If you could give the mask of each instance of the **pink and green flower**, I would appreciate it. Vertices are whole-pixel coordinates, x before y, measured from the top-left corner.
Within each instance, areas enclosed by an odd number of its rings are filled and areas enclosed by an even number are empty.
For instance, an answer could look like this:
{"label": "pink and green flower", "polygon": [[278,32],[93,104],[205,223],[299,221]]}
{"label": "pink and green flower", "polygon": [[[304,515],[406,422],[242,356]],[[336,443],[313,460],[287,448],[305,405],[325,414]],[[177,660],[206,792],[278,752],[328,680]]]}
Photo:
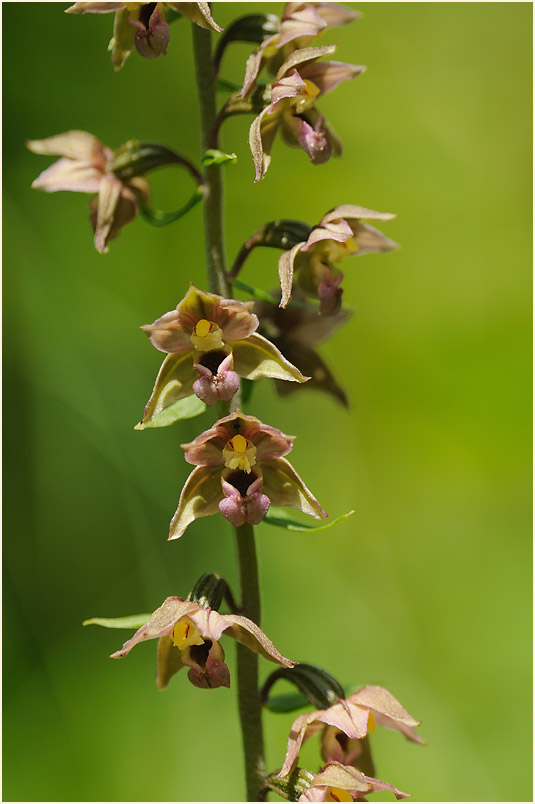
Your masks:
{"label": "pink and green flower", "polygon": [[136,644],[153,639],[158,639],[156,682],[159,689],[165,688],[172,677],[184,667],[189,667],[188,678],[193,685],[202,688],[230,687],[230,677],[223,648],[220,643],[221,635],[228,636],[269,660],[285,667],[293,667],[296,663],[283,656],[259,627],[245,616],[230,614],[223,615],[207,606],[173,596],[166,599],[150,618],[111,658],[124,658]]}
{"label": "pink and green flower", "polygon": [[195,519],[220,513],[237,528],[245,523],[260,524],[271,505],[296,508],[318,519],[328,516],[285,457],[292,449],[294,437],[285,435],[277,429],[264,424],[256,418],[236,412],[222,419],[191,442],[183,445],[186,461],[195,466],[183,488],[177,510],[171,523],[169,539],[178,539]]}

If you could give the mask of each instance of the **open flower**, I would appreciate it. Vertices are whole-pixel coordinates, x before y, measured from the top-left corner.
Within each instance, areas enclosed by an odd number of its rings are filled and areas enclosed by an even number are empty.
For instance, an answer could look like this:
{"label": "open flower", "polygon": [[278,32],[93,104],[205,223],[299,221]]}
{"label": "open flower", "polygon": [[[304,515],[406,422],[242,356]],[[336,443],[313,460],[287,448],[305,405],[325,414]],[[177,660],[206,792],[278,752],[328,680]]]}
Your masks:
{"label": "open flower", "polygon": [[143,423],[171,404],[194,393],[207,404],[211,405],[220,400],[230,401],[239,387],[239,376],[253,380],[265,377],[301,382],[308,380],[289,362],[272,343],[256,332],[259,324],[257,316],[252,313],[253,302],[241,302],[200,291],[191,284],[188,292],[176,309],[165,314],[150,325],[142,327],[158,350],[169,353],[162,365],[144,414]]}
{"label": "open flower", "polygon": [[361,747],[358,742],[375,730],[377,725],[400,731],[411,741],[424,744],[413,729],[421,723],[415,720],[387,690],[378,686],[366,686],[325,710],[319,710],[299,716],[293,723],[288,743],[286,756],[280,773],[281,777],[288,775],[296,763],[302,742],[322,730],[322,755],[325,761],[333,760],[347,764],[356,760],[361,753]]}
{"label": "open flower", "polygon": [[141,176],[135,176],[128,179],[121,179],[112,171],[113,151],[88,132],[74,130],[45,139],[27,141],[27,147],[34,153],[46,155],[54,155],[62,157],[39,175],[32,184],[33,188],[51,192],[65,190],[99,195],[90,202],[90,217],[94,232],[94,245],[100,253],[108,252],[108,242],[118,236],[121,228],[134,219],[139,211],[138,197],[145,201],[148,197],[149,189],[147,180]]}
{"label": "open flower", "polygon": [[187,17],[199,26],[218,32],[223,31],[212,18],[209,3],[205,2],[152,3],[130,2],[78,2],[66,9],[66,13],[78,14],[115,12],[113,36],[108,49],[112,51],[112,60],[115,70],[119,70],[124,64],[134,47],[141,56],[152,59],[165,54],[170,37],[166,7]]}
{"label": "open flower", "polygon": [[[331,395],[344,405],[348,405],[347,397],[343,388],[339,385],[323,359],[316,350],[317,344],[331,336],[336,330],[348,320],[350,313],[340,311],[332,315],[318,315],[316,310],[293,307],[283,309],[269,302],[257,302],[254,309],[258,315],[262,332],[293,362],[311,378],[302,388],[321,390]],[[280,395],[285,396],[302,386],[286,383],[275,380],[276,389]],[[294,300],[304,302],[305,296],[299,289],[293,291]]]}
{"label": "open flower", "polygon": [[238,527],[245,523],[258,524],[265,516],[270,504],[297,508],[317,519],[328,516],[285,457],[291,450],[294,438],[260,422],[257,418],[236,412],[222,419],[190,443],[182,445],[186,461],[196,466],[184,485],[177,510],[171,523],[169,539],[179,538],[191,522],[198,518],[220,513],[234,525]]}
{"label": "open flower", "polygon": [[188,677],[192,684],[201,688],[230,687],[229,671],[224,661],[224,652],[219,640],[224,633],[269,660],[287,667],[292,667],[296,664],[282,655],[259,627],[245,616],[231,614],[223,615],[194,601],[185,601],[179,597],[173,596],[166,599],[150,618],[111,658],[124,658],[137,643],[151,639],[158,638],[156,683],[159,689],[166,687],[171,677],[184,667],[189,667]]}
{"label": "open flower", "polygon": [[411,796],[386,783],[365,775],[353,767],[345,766],[337,762],[329,762],[313,778],[308,788],[304,790],[298,801],[303,802],[309,801],[314,802],[344,802],[366,800],[364,796],[371,793],[384,791],[391,792],[398,799],[408,798]]}
{"label": "open flower", "polygon": [[307,2],[303,3],[290,2],[285,5],[281,18],[279,31],[264,40],[256,51],[252,53],[247,61],[244,81],[239,96],[246,97],[253,86],[261,70],[265,67],[274,75],[284,61],[294,50],[310,46],[315,38],[331,27],[346,25],[361,16],[358,12],[336,3]]}
{"label": "open flower", "polygon": [[270,153],[275,134],[280,126],[286,144],[304,149],[314,164],[324,163],[332,155],[339,156],[341,152],[341,143],[331,127],[315,107],[317,98],[335,89],[341,82],[355,77],[364,71],[365,67],[335,62],[317,62],[321,57],[335,52],[336,46],[305,48],[294,51],[281,66],[270,89],[270,102],[252,123],[249,134],[249,141],[255,168],[255,182],[264,177],[270,162]]}
{"label": "open flower", "polygon": [[282,254],[279,260],[279,274],[282,292],[281,307],[286,307],[291,297],[294,280],[294,273],[297,271],[296,284],[306,295],[319,299],[321,313],[335,313],[340,309],[342,292],[340,285],[344,275],[334,266],[352,255],[360,255],[373,252],[381,253],[397,249],[400,246],[366,221],[370,220],[389,221],[396,217],[395,214],[380,212],[353,205],[341,205],[328,212],[318,225],[313,228],[306,242],[300,242]]}

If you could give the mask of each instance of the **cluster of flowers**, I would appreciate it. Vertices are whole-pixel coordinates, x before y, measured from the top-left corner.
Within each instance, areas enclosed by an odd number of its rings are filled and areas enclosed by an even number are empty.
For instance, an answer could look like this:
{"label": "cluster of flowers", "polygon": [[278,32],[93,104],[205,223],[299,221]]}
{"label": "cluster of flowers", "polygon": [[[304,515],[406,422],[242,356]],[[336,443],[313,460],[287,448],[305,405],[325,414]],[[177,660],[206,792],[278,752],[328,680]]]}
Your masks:
{"label": "cluster of flowers", "polygon": [[[394,216],[350,204],[331,209],[314,227],[298,222],[298,236],[274,238],[282,253],[278,262],[280,288],[274,301],[243,302],[205,292],[191,285],[177,307],[143,328],[155,348],[166,354],[138,429],[172,422],[171,410],[196,397],[205,405],[231,402],[231,412],[183,447],[186,461],[194,467],[181,492],[178,507],[170,525],[169,539],[178,539],[195,519],[220,514],[236,527],[260,524],[271,505],[295,508],[319,520],[327,515],[287,459],[295,439],[235,407],[241,380],[273,379],[283,395],[303,384],[326,391],[347,405],[346,396],[314,347],[349,318],[342,308],[342,272],[338,266],[349,256],[394,250],[398,246],[369,222],[391,220]],[[248,60],[242,85],[233,98],[257,113],[248,133],[257,182],[265,176],[276,131],[280,130],[285,143],[302,148],[315,165],[341,153],[341,142],[316,106],[317,99],[364,71],[364,67],[319,59],[334,54],[335,46],[312,47],[315,39],[331,27],[348,24],[360,15],[335,3],[287,3],[281,18],[251,34],[251,27],[238,20],[224,34],[223,44],[246,39],[259,45]],[[266,779],[266,785],[292,801],[361,801],[366,794],[384,789],[403,799],[406,794],[375,778],[367,738],[377,724],[400,731],[411,741],[422,742],[413,730],[418,724],[389,692],[377,686],[366,686],[346,698],[338,684],[326,707],[298,717],[293,724],[282,769]],[[93,194],[90,207],[96,249],[103,253],[122,228],[147,206],[150,195],[146,172],[165,164],[178,163],[187,168],[203,192],[201,171],[169,147],[132,141],[113,151],[88,132],[74,131],[27,143],[32,152],[62,157],[37,178],[32,186],[50,192],[66,190]],[[225,634],[294,674],[301,666],[283,656],[257,625],[234,608],[232,614],[219,614],[217,604],[191,595],[186,600],[170,596],[112,658],[123,658],[139,642],[158,638],[156,684],[162,689],[182,667],[189,667],[188,678],[196,687],[215,688],[231,684],[220,637]],[[142,57],[153,58],[167,53],[171,15],[184,15],[199,26],[220,32],[207,3],[76,3],[66,11],[75,14],[116,12],[111,49],[114,68],[120,69],[134,48]],[[320,731],[323,768],[315,775],[296,767],[301,744]],[[273,247],[273,237],[288,221],[264,226],[248,243]],[[265,85],[258,80],[265,71],[271,80]],[[234,280],[242,264],[228,273]]]}

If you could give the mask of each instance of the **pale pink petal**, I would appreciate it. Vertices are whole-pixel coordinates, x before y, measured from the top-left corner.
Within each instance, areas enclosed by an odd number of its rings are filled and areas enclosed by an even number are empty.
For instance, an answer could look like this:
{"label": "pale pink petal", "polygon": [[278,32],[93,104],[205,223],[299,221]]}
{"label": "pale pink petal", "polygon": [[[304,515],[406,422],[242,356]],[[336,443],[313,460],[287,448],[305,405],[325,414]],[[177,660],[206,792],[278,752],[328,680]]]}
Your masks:
{"label": "pale pink petal", "polygon": [[77,2],[65,9],[65,13],[79,14],[90,13],[107,13],[125,8],[126,3],[122,2]]}
{"label": "pale pink petal", "polygon": [[185,331],[183,320],[180,314],[176,309],[165,314],[156,320],[150,325],[144,325],[141,328],[148,336],[152,344],[160,351],[170,353],[178,353],[192,351],[191,332],[190,330]]}
{"label": "pale pink petal", "polygon": [[252,651],[261,655],[268,660],[289,668],[294,667],[297,663],[287,658],[280,652],[266,635],[256,624],[246,617],[239,615],[224,615],[225,619],[231,623],[225,635],[233,637],[237,641],[245,645]]}
{"label": "pale pink petal", "polygon": [[313,229],[306,243],[303,247],[302,251],[309,251],[315,243],[324,240],[333,240],[337,242],[347,242],[355,235],[350,225],[344,220],[340,220],[335,222],[327,224],[323,226],[321,224]]}
{"label": "pale pink petal", "polygon": [[336,45],[331,46],[319,47],[309,47],[296,50],[284,61],[277,73],[275,81],[279,81],[285,75],[298,66],[301,73],[300,65],[303,65],[327,55],[333,54],[336,50]]}
{"label": "pale pink petal", "polygon": [[114,223],[117,208],[122,190],[122,184],[118,178],[111,174],[103,176],[100,182],[94,241],[95,247],[100,253],[107,253],[108,249],[107,243]]}
{"label": "pale pink petal", "polygon": [[89,164],[67,158],[61,158],[41,173],[32,183],[32,188],[43,190],[47,192],[66,191],[89,193],[98,193],[103,177],[102,171]]}
{"label": "pale pink petal", "polygon": [[330,223],[343,218],[348,221],[355,220],[372,220],[387,221],[395,218],[397,214],[389,213],[384,213],[362,207],[355,205],[341,205],[331,210],[323,217],[320,225]]}
{"label": "pale pink petal", "polygon": [[365,71],[367,67],[360,65],[353,65],[335,61],[331,62],[324,62],[308,63],[300,69],[301,77],[312,82],[319,88],[321,96],[332,91],[342,82],[356,77]]}
{"label": "pale pink petal", "polygon": [[182,617],[190,614],[199,608],[199,604],[184,600],[175,596],[166,598],[164,602],[151,616],[148,622],[135,632],[133,637],[128,640],[123,644],[122,648],[111,655],[111,658],[124,658],[136,644],[151,639],[162,637],[171,633],[177,621]]}
{"label": "pale pink petal", "polygon": [[259,324],[257,316],[252,311],[255,302],[242,302],[234,300],[223,299],[213,308],[210,319],[221,327],[223,340],[226,342],[241,340],[250,336],[257,329]]}
{"label": "pale pink petal", "polygon": [[26,143],[29,150],[36,154],[62,156],[83,162],[96,162],[103,165],[107,159],[111,157],[111,150],[105,146],[93,135],[88,132],[77,130],[73,130],[41,140],[31,140]]}

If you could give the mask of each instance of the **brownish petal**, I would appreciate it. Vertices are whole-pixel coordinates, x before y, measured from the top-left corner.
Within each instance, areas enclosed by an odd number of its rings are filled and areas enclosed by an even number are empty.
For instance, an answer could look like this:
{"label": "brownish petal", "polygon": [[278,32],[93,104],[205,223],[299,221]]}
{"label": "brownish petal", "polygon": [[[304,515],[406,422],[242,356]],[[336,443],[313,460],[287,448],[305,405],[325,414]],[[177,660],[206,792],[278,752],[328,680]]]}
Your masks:
{"label": "brownish petal", "polygon": [[171,633],[175,624],[181,617],[189,614],[199,608],[199,604],[184,600],[175,596],[166,598],[163,603],[151,616],[150,620],[137,631],[132,638],[128,640],[123,644],[122,648],[111,655],[111,658],[122,658],[127,655],[134,646],[140,642],[165,636]]}
{"label": "brownish petal", "polygon": [[157,658],[156,683],[158,689],[164,689],[168,684],[171,677],[184,667],[181,656],[181,652],[174,644],[171,635],[167,634],[159,638],[157,653]]}
{"label": "brownish petal", "polygon": [[185,327],[183,316],[176,309],[165,314],[156,320],[151,324],[140,327],[148,336],[153,346],[160,351],[168,353],[177,353],[193,351],[191,339],[191,329]]}
{"label": "brownish petal", "polygon": [[179,538],[190,524],[196,519],[213,515],[219,512],[218,505],[224,496],[221,486],[221,471],[219,467],[210,467],[200,466],[195,468],[188,478],[182,490],[178,507],[171,522],[168,540],[173,540]]}

